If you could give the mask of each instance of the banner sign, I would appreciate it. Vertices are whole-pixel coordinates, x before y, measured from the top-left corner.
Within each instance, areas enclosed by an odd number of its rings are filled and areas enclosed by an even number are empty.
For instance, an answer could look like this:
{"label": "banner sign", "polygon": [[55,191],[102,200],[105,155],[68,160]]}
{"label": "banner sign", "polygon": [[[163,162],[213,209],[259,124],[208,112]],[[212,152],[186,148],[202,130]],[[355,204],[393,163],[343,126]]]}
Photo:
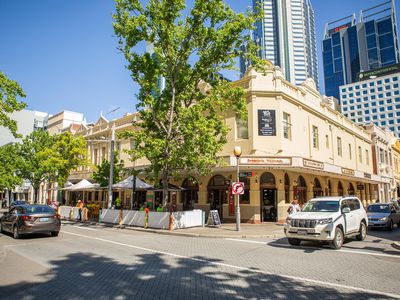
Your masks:
{"label": "banner sign", "polygon": [[276,136],[276,123],[275,110],[258,110],[258,132],[259,136]]}
{"label": "banner sign", "polygon": [[323,170],[324,168],[324,163],[312,160],[307,159],[303,159],[303,166],[309,168]]}

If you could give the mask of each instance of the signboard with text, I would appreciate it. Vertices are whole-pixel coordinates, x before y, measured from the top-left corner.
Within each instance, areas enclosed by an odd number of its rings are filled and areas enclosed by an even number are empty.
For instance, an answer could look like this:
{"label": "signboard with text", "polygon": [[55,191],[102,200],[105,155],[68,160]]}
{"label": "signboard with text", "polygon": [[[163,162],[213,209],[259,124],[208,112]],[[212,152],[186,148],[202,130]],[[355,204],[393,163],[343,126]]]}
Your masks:
{"label": "signboard with text", "polygon": [[275,110],[258,110],[258,132],[259,136],[276,136],[276,121]]}
{"label": "signboard with text", "polygon": [[287,166],[288,165],[292,165],[292,161],[290,157],[253,157],[249,158],[243,157],[244,158],[240,158],[240,165],[283,165]]}

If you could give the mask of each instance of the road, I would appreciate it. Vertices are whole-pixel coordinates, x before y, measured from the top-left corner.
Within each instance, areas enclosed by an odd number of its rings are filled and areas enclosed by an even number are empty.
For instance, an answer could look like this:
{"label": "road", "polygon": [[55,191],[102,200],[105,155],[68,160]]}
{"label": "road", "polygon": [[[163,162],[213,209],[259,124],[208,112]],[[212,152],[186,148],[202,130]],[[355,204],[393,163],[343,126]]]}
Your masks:
{"label": "road", "polygon": [[339,251],[332,250],[325,246],[309,243],[299,247],[290,247],[284,239],[226,239],[187,237],[155,234],[124,229],[108,228],[70,224],[64,224],[59,237],[37,236],[15,240],[9,235],[0,234],[0,299],[197,299],[285,299],[289,298],[318,299],[383,299],[400,298],[399,272],[400,268],[400,252],[391,246],[393,240],[400,240],[400,229],[390,232],[372,231],[365,242],[350,241]]}

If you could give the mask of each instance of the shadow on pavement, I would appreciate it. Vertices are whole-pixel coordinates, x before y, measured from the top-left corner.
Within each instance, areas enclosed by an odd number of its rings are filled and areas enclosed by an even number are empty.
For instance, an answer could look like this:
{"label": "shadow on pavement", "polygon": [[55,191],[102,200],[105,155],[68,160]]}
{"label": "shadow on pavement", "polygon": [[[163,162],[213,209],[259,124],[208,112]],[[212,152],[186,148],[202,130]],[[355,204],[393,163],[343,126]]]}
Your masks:
{"label": "shadow on pavement", "polygon": [[325,286],[316,286],[312,284],[276,275],[261,274],[255,270],[237,270],[221,265],[214,265],[220,261],[214,259],[214,264],[209,260],[203,257],[194,257],[190,259],[166,256],[156,253],[145,254],[131,257],[131,263],[123,264],[104,256],[100,256],[89,253],[75,253],[58,260],[51,261],[53,268],[48,273],[39,275],[45,278],[51,278],[44,282],[22,282],[17,284],[0,287],[0,298],[5,299],[138,299],[272,299],[278,298],[285,299],[291,298],[312,299],[365,299],[370,298],[379,299],[388,298],[381,295],[351,290],[338,291],[334,288]]}

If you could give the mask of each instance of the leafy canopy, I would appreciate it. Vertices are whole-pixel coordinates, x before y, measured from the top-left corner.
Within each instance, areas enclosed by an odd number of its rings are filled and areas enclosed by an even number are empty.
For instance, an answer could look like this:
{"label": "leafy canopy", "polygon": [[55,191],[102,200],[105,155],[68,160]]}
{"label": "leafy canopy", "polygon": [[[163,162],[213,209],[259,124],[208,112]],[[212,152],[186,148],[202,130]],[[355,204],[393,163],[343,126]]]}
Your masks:
{"label": "leafy canopy", "polygon": [[[96,171],[92,174],[92,178],[98,183],[99,183],[101,187],[107,187],[109,183],[110,166],[110,162],[106,160],[103,160],[101,164],[96,167]],[[119,160],[119,156],[117,151],[114,155],[113,179],[113,184],[114,184],[120,181],[123,174],[124,168],[124,164],[123,160]]]}
{"label": "leafy canopy", "polygon": [[16,111],[19,111],[26,107],[26,104],[22,102],[18,102],[17,97],[21,97],[22,98],[26,96],[21,88],[16,81],[8,79],[4,73],[0,72],[0,126],[6,127],[10,130],[14,137],[21,137],[17,132],[17,124],[15,120],[10,119],[9,113],[10,114]]}
{"label": "leafy canopy", "polygon": [[[250,59],[255,66],[261,66],[261,62],[256,55],[256,48],[249,36],[242,34],[253,28],[253,24],[258,16],[250,12],[237,14],[221,0],[195,0],[192,8],[187,8],[184,0],[149,0],[145,7],[139,0],[116,0],[116,12],[114,16],[114,29],[119,39],[119,47],[128,62],[127,68],[131,71],[131,76],[140,86],[137,108],[140,114],[140,121],[135,124],[138,130],[126,133],[122,136],[132,138],[137,146],[130,152],[133,160],[146,157],[151,163],[147,170],[153,177],[154,181],[161,177],[165,191],[169,179],[182,172],[208,173],[218,162],[217,154],[226,142],[227,127],[224,122],[224,115],[231,109],[246,119],[246,102],[244,90],[239,87],[235,87],[221,76],[220,72],[233,69],[240,54]],[[151,51],[143,53],[141,47],[145,41]],[[241,53],[240,49],[243,44],[247,45],[247,53]],[[161,89],[159,83],[165,80],[165,88]]]}
{"label": "leafy canopy", "polygon": [[17,168],[19,164],[19,158],[16,150],[16,146],[12,144],[8,144],[0,147],[0,191],[5,189],[12,190],[16,186],[22,184],[22,179],[17,174]]}
{"label": "leafy canopy", "polygon": [[47,179],[56,180],[61,187],[67,179],[70,172],[78,167],[86,164],[86,160],[87,148],[85,140],[81,137],[75,137],[69,132],[51,136],[47,131],[37,130],[24,138],[21,144],[16,144],[17,150],[17,154],[20,158],[19,165],[17,169],[19,175],[23,178],[30,180],[34,189],[37,190],[42,182]]}

